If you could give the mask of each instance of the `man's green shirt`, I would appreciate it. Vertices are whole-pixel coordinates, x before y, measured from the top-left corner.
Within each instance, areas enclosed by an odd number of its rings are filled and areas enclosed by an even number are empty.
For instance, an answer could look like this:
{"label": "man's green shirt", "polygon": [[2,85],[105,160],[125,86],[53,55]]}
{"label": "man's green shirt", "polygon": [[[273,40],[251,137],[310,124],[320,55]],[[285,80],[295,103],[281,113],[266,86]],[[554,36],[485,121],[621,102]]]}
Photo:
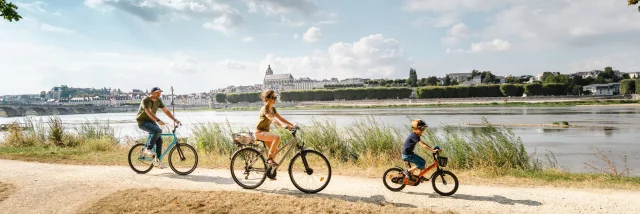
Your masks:
{"label": "man's green shirt", "polygon": [[139,125],[143,123],[148,121],[151,122],[156,122],[145,112],[145,108],[150,108],[151,112],[155,114],[159,108],[164,108],[165,106],[160,98],[158,98],[155,102],[150,99],[149,97],[145,97],[141,102],[139,110],[137,114],[137,119],[136,117],[137,122]]}

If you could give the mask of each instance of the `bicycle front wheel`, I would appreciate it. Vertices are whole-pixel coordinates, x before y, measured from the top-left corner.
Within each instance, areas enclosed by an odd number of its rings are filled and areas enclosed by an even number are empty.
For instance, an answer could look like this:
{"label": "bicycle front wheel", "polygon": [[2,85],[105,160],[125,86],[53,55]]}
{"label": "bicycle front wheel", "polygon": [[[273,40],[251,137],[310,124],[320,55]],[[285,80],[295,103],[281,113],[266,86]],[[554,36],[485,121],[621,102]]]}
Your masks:
{"label": "bicycle front wheel", "polygon": [[432,176],[432,185],[434,189],[439,195],[444,196],[449,196],[453,194],[457,191],[459,184],[459,182],[457,178],[452,172],[443,170],[439,170],[441,171],[436,171]]}
{"label": "bicycle front wheel", "polygon": [[323,154],[314,150],[303,150],[295,155],[292,159],[289,166],[289,176],[294,186],[302,192],[313,194],[322,191],[327,186],[331,178],[331,167],[329,162]]}
{"label": "bicycle front wheel", "polygon": [[183,175],[187,175],[191,173],[196,169],[198,162],[198,155],[195,149],[191,145],[184,143],[179,143],[171,149],[168,158],[168,162],[170,167],[176,174]]}
{"label": "bicycle front wheel", "polygon": [[148,172],[152,169],[153,165],[152,163],[153,159],[153,157],[145,155],[145,144],[137,144],[133,146],[132,147],[128,154],[128,161],[129,165],[133,171],[140,174],[144,174]]}
{"label": "bicycle front wheel", "polygon": [[233,179],[237,184],[246,189],[253,189],[258,187],[265,181],[266,177],[266,162],[264,158],[259,151],[252,148],[244,148],[237,151],[232,157],[230,165],[231,174]]}

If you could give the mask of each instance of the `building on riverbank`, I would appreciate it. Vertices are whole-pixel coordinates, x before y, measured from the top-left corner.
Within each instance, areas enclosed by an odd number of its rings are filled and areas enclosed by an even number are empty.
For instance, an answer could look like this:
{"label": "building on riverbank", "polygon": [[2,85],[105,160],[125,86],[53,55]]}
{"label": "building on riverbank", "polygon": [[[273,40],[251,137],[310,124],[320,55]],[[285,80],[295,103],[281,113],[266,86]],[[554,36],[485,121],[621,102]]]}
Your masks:
{"label": "building on riverbank", "polygon": [[277,91],[277,92],[289,90],[306,90],[321,89],[326,88],[327,85],[335,86],[346,85],[357,85],[359,84],[364,85],[364,79],[360,78],[349,78],[342,80],[335,78],[319,80],[312,79],[307,77],[295,79],[292,74],[289,73],[275,74],[269,64],[263,81],[263,90],[270,89]]}
{"label": "building on riverbank", "polygon": [[619,93],[620,83],[611,83],[607,84],[593,84],[582,87],[584,91],[589,91],[593,95],[618,95]]}

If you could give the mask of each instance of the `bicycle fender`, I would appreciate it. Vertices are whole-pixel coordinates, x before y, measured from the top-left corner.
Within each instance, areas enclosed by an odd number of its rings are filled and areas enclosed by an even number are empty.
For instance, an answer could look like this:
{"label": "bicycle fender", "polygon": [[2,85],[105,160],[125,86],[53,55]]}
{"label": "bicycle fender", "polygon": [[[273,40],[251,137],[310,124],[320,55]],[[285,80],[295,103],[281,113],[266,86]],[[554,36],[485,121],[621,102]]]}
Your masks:
{"label": "bicycle fender", "polygon": [[257,149],[250,147],[244,147],[246,148],[242,148],[237,150],[230,156],[229,157],[230,161],[232,157],[236,155],[239,151],[246,149],[254,150],[255,151],[259,153],[260,154],[262,154],[260,150],[259,152]]}

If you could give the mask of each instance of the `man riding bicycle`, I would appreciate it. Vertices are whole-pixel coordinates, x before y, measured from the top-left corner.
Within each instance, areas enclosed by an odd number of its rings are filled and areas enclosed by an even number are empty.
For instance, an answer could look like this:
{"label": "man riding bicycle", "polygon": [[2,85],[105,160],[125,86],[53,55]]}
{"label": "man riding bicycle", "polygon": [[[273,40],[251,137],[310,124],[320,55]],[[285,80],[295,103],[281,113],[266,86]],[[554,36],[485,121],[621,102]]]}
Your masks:
{"label": "man riding bicycle", "polygon": [[[149,96],[142,99],[136,119],[139,128],[151,134],[152,136],[148,145],[145,151],[147,155],[155,156],[154,161],[158,161],[158,167],[162,169],[167,168],[161,161],[157,160],[157,154],[162,154],[162,140],[161,136],[162,132],[160,125],[164,125],[166,124],[155,115],[159,107],[169,118],[170,118],[177,124],[181,124],[181,122],[175,118],[169,110],[165,106],[160,98],[163,91],[158,87],[152,88]],[[154,144],[156,147],[156,152],[152,151]]]}

